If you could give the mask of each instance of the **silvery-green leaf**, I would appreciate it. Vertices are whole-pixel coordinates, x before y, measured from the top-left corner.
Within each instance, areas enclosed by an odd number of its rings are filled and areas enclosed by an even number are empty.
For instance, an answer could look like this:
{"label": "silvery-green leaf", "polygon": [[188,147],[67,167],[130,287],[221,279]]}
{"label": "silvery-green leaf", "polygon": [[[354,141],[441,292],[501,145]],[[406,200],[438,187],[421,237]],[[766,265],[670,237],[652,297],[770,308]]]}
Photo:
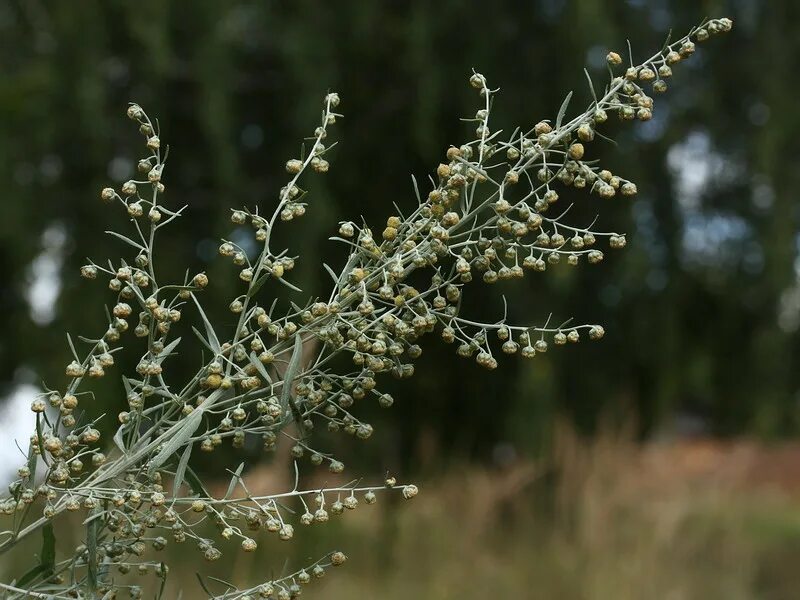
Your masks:
{"label": "silvery-green leaf", "polygon": [[193,293],[191,296],[198,309],[198,311],[202,319],[205,326],[209,345],[214,353],[218,354],[220,350],[220,345],[219,340],[214,330],[212,325],[199,302]]}
{"label": "silvery-green leaf", "polygon": [[570,91],[565,98],[562,104],[558,113],[555,125],[556,129],[560,127],[567,110],[569,104],[572,96],[572,91]]}
{"label": "silvery-green leaf", "polygon": [[199,426],[204,412],[202,408],[198,407],[185,418],[182,425],[173,436],[173,437],[166,442],[156,456],[150,461],[150,465],[148,470],[151,475],[185,444],[194,434]]}
{"label": "silvery-green leaf", "polygon": [[246,463],[242,462],[238,467],[234,473],[232,477],[226,492],[224,499],[228,499],[232,494],[236,486],[240,480],[240,477]]}
{"label": "silvery-green leaf", "polygon": [[283,383],[281,393],[281,406],[284,413],[288,407],[294,380],[298,372],[302,356],[302,339],[298,332],[295,336],[293,351],[286,370],[284,374]]}
{"label": "silvery-green leaf", "polygon": [[145,247],[138,243],[125,236],[114,231],[109,230],[104,232],[105,233],[117,238],[124,242],[141,251],[145,251]]}
{"label": "silvery-green leaf", "polygon": [[180,488],[183,482],[188,464],[189,459],[194,445],[188,444],[181,457],[176,470],[173,487],[173,496],[178,497]]}

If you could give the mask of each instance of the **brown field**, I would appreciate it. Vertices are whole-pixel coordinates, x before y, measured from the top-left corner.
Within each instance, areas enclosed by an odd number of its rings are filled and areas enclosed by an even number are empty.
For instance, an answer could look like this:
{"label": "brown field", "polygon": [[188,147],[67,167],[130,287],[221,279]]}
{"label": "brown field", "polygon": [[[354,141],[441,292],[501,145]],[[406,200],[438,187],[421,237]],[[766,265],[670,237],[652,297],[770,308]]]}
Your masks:
{"label": "brown field", "polygon": [[[305,595],[330,600],[357,598],[396,600],[415,598],[428,600],[529,599],[607,600],[660,599],[787,600],[797,598],[800,580],[800,442],[769,444],[746,440],[723,441],[704,439],[634,444],[624,436],[606,435],[592,442],[583,442],[567,429],[560,430],[552,457],[538,462],[520,462],[504,469],[452,467],[444,477],[421,483],[422,493],[412,502],[393,501],[382,495],[376,506],[363,506],[327,525],[301,529],[291,545],[266,539],[255,556],[231,550],[221,562],[206,566],[189,546],[172,556],[171,588],[184,588],[184,598],[198,598],[194,571],[242,581],[258,581],[282,570],[284,565],[269,558],[279,548],[281,558],[289,547],[291,567],[333,549],[343,549],[350,557],[348,564],[309,586]],[[282,488],[286,475],[255,469],[248,478],[250,488]],[[71,542],[61,538],[60,548]]]}
{"label": "brown field", "polygon": [[[411,503],[385,502],[347,514],[340,525],[318,529],[314,540],[302,547],[310,557],[334,547],[346,550],[352,561],[306,592],[330,600],[354,598],[456,600],[500,598],[600,600],[669,599],[752,599],[787,600],[799,597],[800,571],[795,567],[800,555],[800,442],[787,442],[771,445],[744,439],[725,441],[710,439],[676,440],[636,445],[625,435],[606,435],[592,442],[583,442],[566,428],[561,428],[552,458],[536,462],[522,462],[501,470],[465,466],[452,468],[444,478],[422,483],[422,494]],[[233,573],[244,578],[263,569],[258,561],[240,555],[234,563]]]}

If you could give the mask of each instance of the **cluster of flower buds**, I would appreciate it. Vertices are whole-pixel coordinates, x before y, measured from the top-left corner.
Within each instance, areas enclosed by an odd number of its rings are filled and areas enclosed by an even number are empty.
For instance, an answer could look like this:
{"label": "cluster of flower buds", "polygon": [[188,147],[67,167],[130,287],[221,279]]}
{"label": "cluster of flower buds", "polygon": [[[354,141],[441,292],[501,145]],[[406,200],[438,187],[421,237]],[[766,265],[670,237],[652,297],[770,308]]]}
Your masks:
{"label": "cluster of flower buds", "polygon": [[[235,449],[251,441],[272,452],[282,437],[290,439],[292,459],[326,467],[334,478],[346,469],[339,459],[312,446],[317,426],[367,440],[374,428],[357,416],[357,404],[370,400],[389,408],[395,400],[378,387],[381,374],[409,377],[422,353],[421,337],[435,332],[459,354],[490,370],[498,366],[497,353],[533,358],[552,347],[602,338],[602,326],[570,323],[533,325],[474,321],[461,314],[467,284],[478,278],[489,285],[544,271],[563,262],[570,266],[603,261],[603,248],[620,249],[627,243],[623,233],[596,231],[594,224],[570,224],[559,200],[564,187],[584,190],[602,199],[636,195],[636,184],[586,158],[598,128],[615,112],[622,120],[650,120],[655,103],[649,93],[662,93],[675,65],[693,55],[695,44],[732,27],[730,19],[710,20],[639,65],[624,66],[620,54],[608,52],[611,81],[586,110],[565,122],[569,96],[555,120],[543,120],[504,139],[489,126],[495,93],[482,75],[474,72],[469,81],[481,99],[472,140],[447,150],[426,192],[408,214],[394,213],[375,232],[365,224],[341,222],[335,239],[350,249],[345,265],[338,273],[326,266],[332,282],[330,295],[280,310],[275,302],[261,305],[262,288],[269,282],[300,291],[288,278],[299,257],[271,247],[273,227],[304,215],[308,206],[300,180],[306,172],[325,173],[330,169],[328,131],[338,118],[339,95],[328,93],[308,151],[285,162],[288,177],[270,214],[254,209],[233,209],[230,219],[236,227],[252,226],[258,255],[226,239],[218,251],[236,265],[242,291],[228,304],[237,324],[227,333],[205,314],[197,295],[210,284],[204,272],[167,286],[157,280],[153,266],[155,235],[184,211],[167,209],[161,201],[166,158],[158,132],[140,106],[133,104],[126,111],[144,136],[148,154],[137,163],[144,178],[101,190],[102,201],[122,205],[133,223],[134,236],[113,235],[135,251],[134,260],[107,267],[91,262],[80,269],[84,279],[106,276],[115,299],[108,313],[108,328],[100,339],[81,339],[91,347],[81,356],[69,338],[74,358],[64,370],[70,380],[64,393],[49,390],[31,403],[38,429],[31,438],[29,458],[0,504],[0,514],[42,515],[22,531],[34,531],[63,511],[88,511],[86,540],[69,559],[56,564],[48,579],[33,579],[29,589],[84,596],[87,589],[108,597],[125,588],[133,599],[142,597],[141,587],[124,579],[129,572],[166,577],[167,566],[149,556],[173,543],[192,542],[206,560],[217,560],[222,552],[203,526],[213,523],[218,538],[236,541],[243,552],[255,552],[262,531],[290,541],[297,525],[322,524],[361,505],[375,503],[380,490],[394,490],[407,499],[417,496],[418,488],[387,479],[383,486],[359,487],[355,484],[258,496],[249,494],[238,469],[224,497],[210,495],[188,465],[193,451],[211,452],[228,440]],[[92,394],[79,387],[109,372],[123,335],[130,329],[145,347],[131,377],[122,377],[128,408],[119,414],[114,453],[109,459],[99,445],[101,437],[97,423],[77,424],[77,405]],[[194,330],[209,354],[190,380],[170,387],[165,381],[166,361],[177,352],[181,339],[173,335],[187,306],[196,309],[205,331]],[[305,584],[346,561],[345,554],[337,552],[288,576],[245,589],[226,589],[225,598],[295,598]],[[25,536],[0,537],[0,552]],[[348,355],[353,367],[342,369],[334,357]],[[37,471],[46,473],[44,484],[35,485]],[[41,511],[28,510],[39,500]]]}

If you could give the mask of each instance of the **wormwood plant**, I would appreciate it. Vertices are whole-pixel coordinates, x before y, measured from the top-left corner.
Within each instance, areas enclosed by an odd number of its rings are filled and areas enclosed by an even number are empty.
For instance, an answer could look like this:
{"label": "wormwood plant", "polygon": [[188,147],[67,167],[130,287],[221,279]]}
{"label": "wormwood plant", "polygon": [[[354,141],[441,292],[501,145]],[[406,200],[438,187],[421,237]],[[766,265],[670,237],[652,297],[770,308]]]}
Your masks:
{"label": "wormwood plant", "polygon": [[[101,200],[128,212],[131,232],[110,234],[128,247],[130,259],[87,264],[80,270],[84,278],[106,280],[114,301],[102,336],[68,341],[74,358],[66,367],[67,384],[45,392],[31,403],[37,418],[26,461],[0,504],[8,529],[0,532],[0,554],[6,554],[35,532],[42,537],[42,547],[31,570],[0,586],[5,598],[142,598],[141,575],[155,577],[156,598],[163,596],[169,568],[158,555],[170,543],[188,546],[210,562],[232,546],[254,553],[262,529],[288,542],[299,525],[322,524],[387,492],[413,498],[419,492],[413,484],[398,485],[392,476],[379,485],[362,485],[358,479],[335,487],[289,490],[261,496],[249,492],[241,465],[232,475],[226,495],[213,495],[189,466],[190,457],[229,442],[238,449],[251,437],[272,452],[281,436],[291,440],[291,456],[342,474],[345,467],[334,455],[315,446],[314,431],[321,427],[367,440],[374,429],[358,417],[357,404],[371,400],[389,408],[394,399],[378,387],[381,376],[410,377],[422,352],[417,340],[432,331],[483,368],[497,368],[495,338],[503,353],[529,359],[555,346],[604,336],[601,325],[544,324],[482,323],[461,315],[462,298],[475,278],[487,283],[523,277],[525,271],[542,272],[562,261],[571,267],[603,260],[603,247],[624,248],[626,236],[567,221],[568,208],[559,209],[559,188],[570,186],[604,198],[635,195],[637,185],[585,158],[585,146],[613,113],[623,120],[650,120],[654,104],[651,94],[665,91],[674,66],[693,55],[696,43],[733,26],[726,18],[707,21],[638,65],[614,52],[608,54],[610,81],[598,95],[587,73],[593,100],[586,110],[566,121],[570,93],[555,119],[505,135],[489,128],[495,92],[478,72],[468,80],[480,97],[473,140],[450,149],[423,190],[415,183],[417,207],[407,215],[398,210],[379,233],[362,223],[343,222],[333,240],[346,245],[350,254],[340,270],[323,265],[332,279],[329,296],[281,306],[264,298],[271,284],[301,292],[290,280],[297,257],[272,243],[275,229],[303,216],[308,208],[305,175],[329,170],[329,133],[338,119],[339,95],[326,94],[320,122],[302,154],[286,163],[287,179],[273,204],[233,210],[230,218],[235,225],[251,225],[259,252],[251,253],[231,241],[223,241],[218,251],[235,265],[242,286],[228,308],[239,320],[230,328],[206,315],[200,298],[210,282],[203,272],[172,282],[162,280],[155,266],[157,237],[185,211],[164,198],[166,154],[156,126],[139,105],[131,104],[126,112],[146,141],[147,155],[137,163],[143,178],[101,190]],[[347,559],[335,550],[315,562],[267,581],[232,582],[200,577],[201,587],[191,597],[288,599],[300,595],[303,586]],[[102,444],[97,423],[83,420],[78,404],[92,401],[91,383],[113,367],[123,340],[141,356],[134,373],[120,376],[129,409],[118,415],[119,426],[109,443]],[[168,378],[170,358],[189,345],[204,347],[206,359],[186,382]],[[80,513],[83,543],[59,557],[55,549],[55,528],[68,512]],[[175,336],[176,324],[186,310],[194,311],[204,326],[187,339]],[[335,357],[349,355],[353,367],[343,369]]]}

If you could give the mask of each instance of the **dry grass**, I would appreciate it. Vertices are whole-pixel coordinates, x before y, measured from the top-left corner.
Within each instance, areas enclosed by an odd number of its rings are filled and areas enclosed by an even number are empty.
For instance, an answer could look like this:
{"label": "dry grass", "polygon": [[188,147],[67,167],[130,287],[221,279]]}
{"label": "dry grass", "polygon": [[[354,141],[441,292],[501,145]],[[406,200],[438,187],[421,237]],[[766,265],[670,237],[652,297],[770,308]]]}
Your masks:
{"label": "dry grass", "polygon": [[[676,600],[723,598],[727,600],[766,598],[777,600],[795,598],[800,580],[794,565],[800,542],[800,498],[794,492],[800,481],[790,476],[800,462],[800,448],[796,445],[771,448],[744,442],[725,444],[708,441],[639,447],[620,437],[606,436],[588,445],[564,429],[560,434],[554,458],[546,465],[519,465],[503,472],[469,469],[424,488],[426,493],[414,507],[386,514],[383,527],[392,530],[391,542],[373,542],[382,538],[374,521],[364,519],[346,532],[350,552],[358,562],[329,581],[322,598],[358,598],[455,600],[500,598],[620,600],[650,598]],[[783,460],[786,471],[773,468]]]}
{"label": "dry grass", "polygon": [[[306,591],[307,596],[332,600],[356,598],[452,600],[523,599],[614,600],[664,599],[787,600],[797,597],[800,575],[795,565],[800,545],[800,443],[769,447],[748,440],[724,443],[710,440],[637,445],[626,435],[605,435],[589,444],[562,427],[551,459],[495,470],[465,466],[423,486],[423,493],[412,504],[364,506],[326,527],[299,530],[298,540],[289,545],[266,542],[256,557],[230,551],[231,563],[200,567],[204,572],[239,581],[262,579],[284,566],[271,561],[270,556],[283,557],[290,546],[294,565],[333,548],[342,548],[353,560]],[[194,576],[197,554],[188,548],[172,562],[171,586],[186,590],[184,597],[198,597]],[[275,483],[286,475],[264,474],[264,484]],[[59,546],[66,550],[70,541],[59,539]]]}

